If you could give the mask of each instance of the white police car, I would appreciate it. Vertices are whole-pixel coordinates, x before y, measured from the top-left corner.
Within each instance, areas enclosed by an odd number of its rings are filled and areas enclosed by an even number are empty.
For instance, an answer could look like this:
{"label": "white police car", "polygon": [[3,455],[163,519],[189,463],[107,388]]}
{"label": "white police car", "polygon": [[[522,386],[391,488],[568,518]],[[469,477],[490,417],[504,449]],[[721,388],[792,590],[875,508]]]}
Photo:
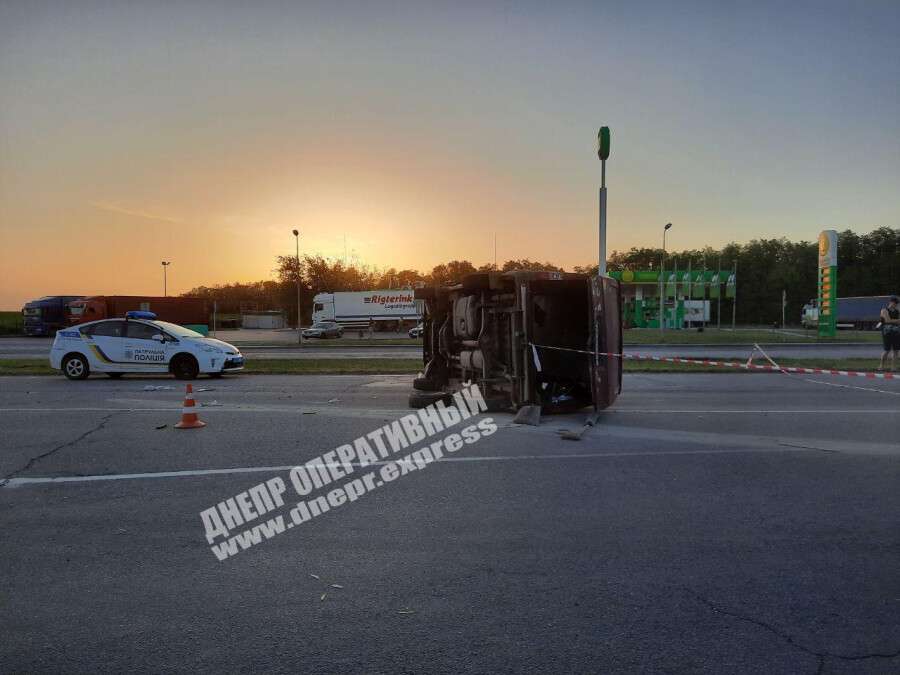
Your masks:
{"label": "white police car", "polygon": [[194,379],[202,372],[218,377],[227,372],[235,372],[243,369],[243,356],[237,348],[223,341],[205,337],[195,331],[167,322],[155,320],[153,312],[126,312],[126,318],[107,319],[83,324],[57,332],[50,354],[50,367],[61,371],[70,379],[86,379],[91,372],[100,372],[115,378],[127,373],[171,373],[180,379]]}

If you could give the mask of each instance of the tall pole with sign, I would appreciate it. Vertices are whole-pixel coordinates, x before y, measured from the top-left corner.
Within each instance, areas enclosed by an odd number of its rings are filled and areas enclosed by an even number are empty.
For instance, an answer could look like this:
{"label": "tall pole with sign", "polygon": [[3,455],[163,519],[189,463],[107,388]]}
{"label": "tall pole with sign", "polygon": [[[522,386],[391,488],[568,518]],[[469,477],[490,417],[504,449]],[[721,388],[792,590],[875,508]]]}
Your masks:
{"label": "tall pole with sign", "polygon": [[598,276],[605,276],[607,272],[606,253],[606,215],[607,193],[605,182],[605,162],[608,158],[610,153],[610,132],[609,127],[604,126],[599,129],[597,142],[598,156],[601,161],[601,185],[599,191],[599,253]]}
{"label": "tall pole with sign", "polygon": [[819,307],[818,328],[818,335],[824,337],[832,337],[836,335],[837,288],[837,230],[824,230],[819,234],[818,279],[818,303]]}

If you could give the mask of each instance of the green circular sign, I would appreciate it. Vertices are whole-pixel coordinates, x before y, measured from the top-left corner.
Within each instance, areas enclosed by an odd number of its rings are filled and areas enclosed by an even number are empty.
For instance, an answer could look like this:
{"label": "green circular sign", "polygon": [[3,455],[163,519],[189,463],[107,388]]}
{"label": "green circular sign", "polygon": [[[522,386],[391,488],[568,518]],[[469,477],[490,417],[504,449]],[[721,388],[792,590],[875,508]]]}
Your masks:
{"label": "green circular sign", "polygon": [[604,126],[599,129],[597,143],[599,159],[604,160],[608,159],[610,152],[610,132],[609,127]]}

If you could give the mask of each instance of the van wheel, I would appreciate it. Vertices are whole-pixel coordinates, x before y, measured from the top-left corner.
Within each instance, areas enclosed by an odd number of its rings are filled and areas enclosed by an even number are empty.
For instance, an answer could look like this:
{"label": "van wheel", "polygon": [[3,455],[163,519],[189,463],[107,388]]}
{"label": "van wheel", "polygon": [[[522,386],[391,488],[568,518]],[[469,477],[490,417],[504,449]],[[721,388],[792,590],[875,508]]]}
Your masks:
{"label": "van wheel", "polygon": [[427,392],[415,390],[409,394],[408,403],[409,407],[415,409],[421,409],[441,401],[447,401],[451,400],[451,396],[444,392]]}
{"label": "van wheel", "polygon": [[73,354],[68,356],[63,360],[62,369],[67,378],[73,380],[82,380],[87,378],[90,374],[90,370],[88,362],[82,355],[77,354]]}
{"label": "van wheel", "polygon": [[170,367],[173,374],[177,379],[184,380],[195,380],[199,372],[199,366],[195,358],[188,354],[182,354],[173,359]]}

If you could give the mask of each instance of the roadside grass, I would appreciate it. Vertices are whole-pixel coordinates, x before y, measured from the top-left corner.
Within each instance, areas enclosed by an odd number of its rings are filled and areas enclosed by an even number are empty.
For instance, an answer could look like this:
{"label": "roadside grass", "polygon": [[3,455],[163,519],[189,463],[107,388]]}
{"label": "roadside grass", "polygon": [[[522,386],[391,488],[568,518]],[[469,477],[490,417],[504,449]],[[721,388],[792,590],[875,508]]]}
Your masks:
{"label": "roadside grass", "polygon": [[[361,359],[269,359],[247,360],[242,374],[294,374],[298,375],[343,374],[394,374],[415,373],[422,369],[422,359],[402,359],[365,358]],[[61,375],[61,371],[56,371],[49,367],[48,359],[0,359],[0,376],[33,375]]]}
{"label": "roadside grass", "polygon": [[[270,359],[248,360],[241,374],[320,375],[347,374],[414,374],[422,369],[421,359],[365,359]],[[625,360],[625,373],[725,373],[762,372],[735,368],[648,361]],[[817,359],[780,359],[778,365],[843,370],[874,371],[877,365],[877,358],[821,358]],[[62,375],[57,371],[52,370],[46,359],[0,359],[0,376],[31,375]],[[710,360],[736,362],[742,362],[741,359],[710,357]],[[756,363],[765,364],[765,360],[757,358]]]}
{"label": "roadside grass", "polygon": [[0,376],[27,375],[44,375],[59,374],[59,372],[50,368],[48,359],[2,359],[0,362]]}
{"label": "roadside grass", "polygon": [[[654,361],[645,361],[625,360],[625,372],[632,373],[764,373],[767,371],[754,370],[739,368],[673,363]],[[780,366],[789,367],[820,368],[825,369],[870,372],[874,372],[878,364],[878,358],[829,358],[807,359],[785,358],[775,360]],[[735,363],[745,363],[744,359],[717,357],[708,357],[708,360]],[[757,356],[753,362],[757,365],[769,365],[766,360]],[[706,360],[698,357],[697,361]]]}
{"label": "roadside grass", "polygon": [[734,331],[707,328],[702,333],[695,330],[667,330],[662,333],[657,329],[626,329],[623,334],[625,345],[646,344],[670,344],[674,345],[687,344],[774,344],[795,343],[812,344],[857,342],[862,343],[880,343],[880,333],[876,331],[841,330],[834,338],[819,338],[814,331],[805,331],[801,329],[770,330],[764,329],[738,329]]}
{"label": "roadside grass", "polygon": [[23,328],[23,316],[21,312],[17,311],[0,311],[0,335],[21,335]]}
{"label": "roadside grass", "polygon": [[396,374],[415,373],[422,369],[422,359],[359,358],[361,359],[248,359],[242,372],[248,374],[295,374],[299,375],[314,374]]}
{"label": "roadside grass", "polygon": [[[769,329],[754,329],[720,330],[712,328],[699,333],[695,330],[667,330],[661,334],[657,329],[629,329],[624,331],[624,345],[658,344],[685,345],[695,344],[750,345],[754,343],[767,344],[778,344],[879,343],[881,338],[877,331],[858,331],[848,330],[840,331],[835,338],[819,338],[814,331],[799,329],[773,330]],[[333,348],[396,346],[420,346],[423,340],[410,338],[358,339],[345,337],[341,339],[313,340],[304,340],[303,346]],[[281,342],[271,343],[248,340],[234,340],[233,344],[246,348],[251,345],[296,348],[296,343]]]}
{"label": "roadside grass", "polygon": [[[305,339],[300,348],[307,347],[324,347],[341,348],[391,346],[421,346],[423,341],[419,338],[398,338],[370,339],[342,338],[338,339]],[[269,343],[247,340],[236,340],[231,343],[240,347],[247,348],[252,345],[278,346],[288,348],[297,348],[297,342],[287,342]]]}

